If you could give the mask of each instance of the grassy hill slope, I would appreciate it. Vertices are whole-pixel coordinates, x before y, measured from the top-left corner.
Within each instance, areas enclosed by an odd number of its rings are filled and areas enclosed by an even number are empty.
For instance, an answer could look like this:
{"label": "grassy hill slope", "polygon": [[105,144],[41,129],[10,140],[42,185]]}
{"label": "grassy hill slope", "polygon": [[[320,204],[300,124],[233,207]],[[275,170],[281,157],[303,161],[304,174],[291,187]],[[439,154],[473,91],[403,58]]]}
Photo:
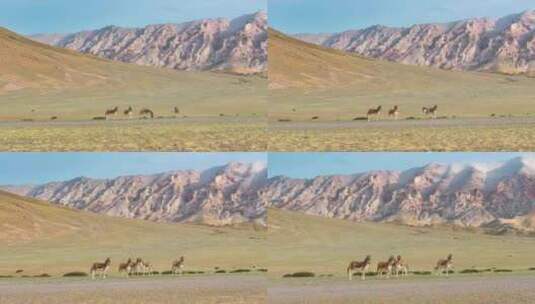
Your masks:
{"label": "grassy hill slope", "polygon": [[535,114],[535,79],[521,76],[512,76],[484,73],[446,71],[432,68],[412,66],[365,58],[339,51],[303,42],[273,30],[269,31],[269,74],[271,93],[270,117],[277,119],[309,120],[314,116],[319,116],[321,120],[348,120],[365,114],[369,108],[381,105],[386,109],[399,104],[402,117],[421,116],[421,106],[439,104],[439,115],[473,116],[506,115],[512,114],[517,115]]}
{"label": "grassy hill slope", "polygon": [[35,200],[21,197],[0,191],[0,244],[0,275],[14,274],[16,269],[23,269],[25,274],[31,275],[45,273],[56,275],[71,271],[87,271],[92,262],[102,260],[109,256],[112,260],[112,275],[117,273],[118,262],[123,262],[129,257],[141,257],[154,264],[157,271],[168,270],[173,259],[182,255],[186,256],[186,270],[204,270],[213,271],[215,266],[228,270],[256,265],[260,268],[265,260],[264,251],[265,231],[248,225],[236,227],[216,228],[205,226],[173,224],[165,224],[101,216],[59,207]]}
{"label": "grassy hill slope", "polygon": [[271,248],[269,258],[270,273],[277,275],[302,271],[311,271],[317,274],[332,274],[343,277],[349,260],[362,259],[368,254],[372,255],[372,269],[379,260],[386,260],[391,255],[403,255],[412,270],[431,270],[438,259],[453,253],[455,268],[459,270],[474,267],[482,269],[494,267],[518,270],[525,270],[535,266],[531,253],[535,250],[535,238],[511,236],[493,236],[475,232],[445,228],[414,228],[391,224],[361,223],[317,217],[273,209],[268,212],[269,223],[268,242]]}
{"label": "grassy hill slope", "polygon": [[109,61],[64,49],[56,48],[30,40],[6,29],[0,28],[0,103],[0,107],[10,110],[0,112],[0,120],[41,119],[48,119],[52,116],[57,116],[61,119],[90,119],[96,116],[103,116],[106,109],[118,106],[123,110],[132,105],[137,112],[143,107],[148,107],[155,111],[156,115],[167,116],[172,115],[173,107],[178,106],[184,116],[217,116],[221,113],[228,115],[240,114],[244,115],[261,114],[265,112],[265,97],[267,93],[267,80],[259,76],[242,76],[209,72],[184,72],[133,65]]}

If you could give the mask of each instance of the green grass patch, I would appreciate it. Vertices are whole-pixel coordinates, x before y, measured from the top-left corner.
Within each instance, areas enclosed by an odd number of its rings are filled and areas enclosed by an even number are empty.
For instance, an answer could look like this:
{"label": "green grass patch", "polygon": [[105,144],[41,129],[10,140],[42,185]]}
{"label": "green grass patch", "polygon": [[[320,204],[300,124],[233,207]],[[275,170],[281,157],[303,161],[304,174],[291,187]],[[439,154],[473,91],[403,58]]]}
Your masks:
{"label": "green grass patch", "polygon": [[494,269],[494,272],[497,273],[509,273],[514,271],[510,269],[509,269]]}
{"label": "green grass patch", "polygon": [[79,271],[73,271],[75,272],[70,272],[63,274],[63,277],[87,277],[88,275],[87,273]]}
{"label": "green grass patch", "polygon": [[283,278],[302,278],[311,277],[315,277],[315,273],[311,272],[294,272],[296,273],[291,273],[283,275]]}
{"label": "green grass patch", "polygon": [[249,269],[235,269],[237,270],[233,270],[229,273],[244,273],[251,272],[251,270]]}

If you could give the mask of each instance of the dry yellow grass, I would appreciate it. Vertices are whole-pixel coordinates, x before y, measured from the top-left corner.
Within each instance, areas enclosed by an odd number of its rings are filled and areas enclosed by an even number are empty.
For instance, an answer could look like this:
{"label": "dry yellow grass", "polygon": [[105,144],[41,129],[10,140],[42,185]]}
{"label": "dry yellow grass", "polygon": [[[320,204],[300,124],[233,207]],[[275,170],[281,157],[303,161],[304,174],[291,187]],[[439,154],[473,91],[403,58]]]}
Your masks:
{"label": "dry yellow grass", "polygon": [[312,127],[308,129],[273,128],[269,132],[269,139],[268,146],[270,151],[405,151],[446,151],[450,152],[461,151],[535,151],[535,129],[533,125],[526,125],[520,124],[475,126],[461,122],[456,126],[426,126],[413,127],[394,123],[392,127],[344,127],[330,128]]}
{"label": "dry yellow grass", "polygon": [[230,151],[267,151],[267,142],[266,125],[261,119],[239,120],[211,119],[198,121],[174,119],[168,120],[124,121],[116,123],[112,122],[102,122],[98,123],[90,122],[55,123],[42,124],[38,123],[6,124],[0,126],[0,151],[36,151],[40,152],[53,151],[203,151],[208,152],[217,151],[221,152]]}

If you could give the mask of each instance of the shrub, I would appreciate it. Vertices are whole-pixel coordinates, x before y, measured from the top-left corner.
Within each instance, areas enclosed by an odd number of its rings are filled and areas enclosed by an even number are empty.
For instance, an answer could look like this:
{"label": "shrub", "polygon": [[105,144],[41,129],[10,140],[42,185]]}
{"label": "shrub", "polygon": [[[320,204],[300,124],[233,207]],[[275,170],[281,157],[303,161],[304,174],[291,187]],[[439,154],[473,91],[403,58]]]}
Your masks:
{"label": "shrub", "polygon": [[170,275],[174,273],[170,270],[166,270],[168,271],[162,271],[161,274],[164,275]]}
{"label": "shrub", "polygon": [[355,121],[359,121],[368,120],[368,118],[366,117],[356,117],[352,120]]}
{"label": "shrub", "polygon": [[258,269],[255,271],[262,272],[268,272],[268,269],[262,268]]}
{"label": "shrub", "polygon": [[463,274],[478,273],[482,272],[482,271],[475,269],[463,269],[465,270],[461,270],[459,273]]}
{"label": "shrub", "polygon": [[291,122],[291,119],[278,119],[278,122]]}
{"label": "shrub", "polygon": [[319,118],[319,116],[315,116],[310,119],[312,120],[318,120]]}
{"label": "shrub", "polygon": [[220,270],[215,271],[216,274],[227,273],[227,271],[225,270],[220,269]]}
{"label": "shrub", "polygon": [[106,117],[93,117],[93,120],[106,120]]}
{"label": "shrub", "polygon": [[73,272],[69,272],[64,274],[63,277],[84,277],[88,276],[88,274],[84,272],[79,271],[75,271]]}
{"label": "shrub", "polygon": [[154,275],[158,275],[161,273],[157,271],[152,271],[151,274]]}
{"label": "shrub", "polygon": [[527,270],[531,271],[535,271],[535,267],[532,267]]}
{"label": "shrub", "polygon": [[507,272],[514,272],[510,269],[495,269],[494,272],[498,273]]}
{"label": "shrub", "polygon": [[242,273],[249,272],[252,270],[248,269],[235,269],[237,270],[233,270],[229,273]]}
{"label": "shrub", "polygon": [[46,278],[51,277],[50,275],[46,273],[41,273],[43,274],[36,275],[33,277],[40,278]]}
{"label": "shrub", "polygon": [[417,275],[430,275],[433,273],[430,271],[413,271],[412,274]]}
{"label": "shrub", "polygon": [[0,279],[5,278],[13,278],[13,276],[11,275],[0,275]]}
{"label": "shrub", "polygon": [[295,272],[297,273],[286,274],[282,276],[285,278],[298,278],[311,277],[315,277],[315,274],[312,272]]}

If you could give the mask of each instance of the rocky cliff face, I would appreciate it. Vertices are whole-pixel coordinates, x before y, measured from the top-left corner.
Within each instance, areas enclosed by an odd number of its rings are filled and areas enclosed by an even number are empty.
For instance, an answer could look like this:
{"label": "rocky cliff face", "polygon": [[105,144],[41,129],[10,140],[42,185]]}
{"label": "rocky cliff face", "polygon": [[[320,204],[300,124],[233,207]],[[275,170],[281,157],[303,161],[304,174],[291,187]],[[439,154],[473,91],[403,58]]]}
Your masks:
{"label": "rocky cliff face", "polygon": [[146,176],[129,176],[106,180],[82,178],[36,186],[2,187],[4,190],[75,208],[108,215],[168,222],[194,222],[215,225],[221,225],[251,221],[265,222],[266,206],[326,217],[359,221],[392,222],[418,226],[442,224],[451,224],[463,227],[473,227],[492,228],[493,232],[507,229],[535,231],[535,161],[517,158],[503,164],[486,167],[482,165],[464,166],[433,164],[400,172],[390,171],[375,171],[352,175],[321,176],[311,179],[294,179],[286,177],[275,177],[268,179],[266,168],[260,165],[235,163],[201,172],[193,171],[182,171]]}
{"label": "rocky cliff face", "polygon": [[408,64],[431,66],[445,69],[460,70],[487,71],[515,74],[523,73],[535,75],[535,10],[526,12],[497,19],[481,18],[465,20],[446,24],[421,24],[412,26],[408,28],[395,28],[380,26],[374,26],[360,30],[352,30],[327,36],[323,34],[315,35],[306,34],[296,35],[300,39],[325,46],[356,53],[364,56],[388,60]]}
{"label": "rocky cliff face", "polygon": [[527,224],[535,209],[535,165],[523,159],[515,159],[494,169],[485,169],[475,166],[447,166],[435,164],[402,172],[381,171],[371,172],[350,176],[322,176],[310,180],[292,179],[284,177],[272,178],[262,192],[263,197],[270,198],[272,206],[279,208],[332,218],[384,222],[398,222],[411,225],[453,224],[465,227],[484,227],[488,225],[511,225],[515,228],[531,230],[535,227]]}
{"label": "rocky cliff face", "polygon": [[131,63],[184,70],[220,70],[246,74],[264,72],[267,67],[267,16],[265,12],[260,12],[240,17],[233,20],[221,19],[211,19],[201,20],[180,24],[170,24],[150,25],[143,28],[124,28],[111,26],[96,30],[88,31],[65,35],[34,35],[33,39],[49,44],[99,56],[104,58]]}
{"label": "rocky cliff face", "polygon": [[225,225],[252,221],[265,222],[265,205],[258,198],[258,190],[266,183],[267,173],[264,165],[232,163],[226,166],[213,168],[204,172],[192,171],[179,171],[147,176],[128,176],[107,180],[90,179],[81,177],[69,181],[52,183],[36,186],[5,188],[7,190],[53,203],[106,215],[165,222],[191,222],[212,225]]}

